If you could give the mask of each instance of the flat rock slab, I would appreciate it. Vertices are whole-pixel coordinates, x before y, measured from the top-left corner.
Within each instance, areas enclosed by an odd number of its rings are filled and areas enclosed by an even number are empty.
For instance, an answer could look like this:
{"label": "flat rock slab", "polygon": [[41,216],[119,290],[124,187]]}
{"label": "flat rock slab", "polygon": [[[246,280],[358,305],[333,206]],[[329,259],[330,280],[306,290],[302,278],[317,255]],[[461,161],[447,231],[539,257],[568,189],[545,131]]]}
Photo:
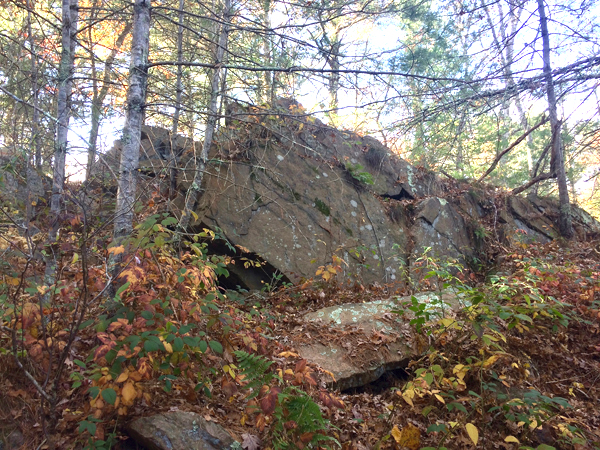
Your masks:
{"label": "flat rock slab", "polygon": [[[325,308],[306,314],[304,318],[306,322],[320,326],[328,331],[326,335],[331,338],[296,343],[296,348],[302,357],[329,372],[335,377],[334,387],[341,390],[363,386],[376,380],[388,371],[406,367],[411,358],[418,354],[413,342],[413,331],[409,324],[412,314],[395,314],[390,311],[403,309],[402,303],[411,302],[412,295],[363,303],[346,304]],[[438,293],[426,292],[414,295],[418,301],[430,304],[429,311],[442,313]],[[459,302],[456,295],[450,291],[443,291],[442,296],[447,312],[459,306]]]}
{"label": "flat rock slab", "polygon": [[128,425],[127,429],[131,437],[140,445],[149,450],[212,450],[229,449],[235,441],[227,431],[218,424],[206,420],[196,413],[176,411],[137,419]]}

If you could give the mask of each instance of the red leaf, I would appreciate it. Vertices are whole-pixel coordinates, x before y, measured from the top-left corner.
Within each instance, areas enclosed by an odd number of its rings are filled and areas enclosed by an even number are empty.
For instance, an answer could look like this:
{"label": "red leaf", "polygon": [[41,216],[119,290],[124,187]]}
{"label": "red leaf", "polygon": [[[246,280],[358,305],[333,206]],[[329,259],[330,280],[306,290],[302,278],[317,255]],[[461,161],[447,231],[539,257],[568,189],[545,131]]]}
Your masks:
{"label": "red leaf", "polygon": [[268,395],[259,401],[261,409],[264,414],[268,415],[272,414],[275,410],[277,403],[278,398],[278,394],[281,393],[281,389],[277,387],[272,387]]}
{"label": "red leaf", "polygon": [[306,367],[307,361],[308,360],[302,359],[296,363],[295,370],[294,370],[296,373],[303,372]]}
{"label": "red leaf", "polygon": [[223,391],[227,397],[232,397],[237,391],[237,386],[233,382],[229,380],[224,377],[222,381],[221,387]]}

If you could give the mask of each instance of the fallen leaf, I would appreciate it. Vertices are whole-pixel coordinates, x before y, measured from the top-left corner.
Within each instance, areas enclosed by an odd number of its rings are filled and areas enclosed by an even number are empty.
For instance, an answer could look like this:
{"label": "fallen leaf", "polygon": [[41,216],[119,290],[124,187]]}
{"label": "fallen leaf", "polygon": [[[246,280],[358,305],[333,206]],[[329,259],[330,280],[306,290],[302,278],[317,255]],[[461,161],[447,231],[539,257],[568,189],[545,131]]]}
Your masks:
{"label": "fallen leaf", "polygon": [[477,445],[479,436],[477,427],[470,423],[466,423],[465,427],[469,436],[475,445]]}
{"label": "fallen leaf", "polygon": [[116,256],[117,255],[124,253],[124,247],[122,246],[114,246],[116,247],[111,247],[108,249],[108,253]]}
{"label": "fallen leaf", "polygon": [[421,447],[420,440],[420,430],[415,426],[411,424],[407,424],[401,431],[395,425],[391,433],[399,447],[405,447],[411,450],[417,450]]}
{"label": "fallen leaf", "polygon": [[136,389],[131,381],[128,381],[123,387],[121,393],[123,400],[123,404],[127,406],[131,406],[137,395]]}
{"label": "fallen leaf", "polygon": [[250,434],[245,433],[241,435],[243,440],[242,443],[242,448],[243,448],[247,450],[256,450],[260,448],[261,442],[260,438],[257,436]]}

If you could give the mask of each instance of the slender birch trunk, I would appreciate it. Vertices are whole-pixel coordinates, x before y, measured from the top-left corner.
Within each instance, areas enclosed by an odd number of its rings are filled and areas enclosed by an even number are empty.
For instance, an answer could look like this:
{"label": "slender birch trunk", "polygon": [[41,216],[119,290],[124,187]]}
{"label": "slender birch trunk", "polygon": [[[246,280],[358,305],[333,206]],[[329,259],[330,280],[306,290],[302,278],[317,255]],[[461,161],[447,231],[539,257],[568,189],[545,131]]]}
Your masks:
{"label": "slender birch trunk", "polygon": [[29,231],[29,223],[35,214],[35,209],[34,202],[38,198],[34,199],[32,195],[32,181],[35,177],[34,168],[41,169],[41,144],[38,127],[39,119],[39,94],[38,71],[38,59],[35,40],[32,28],[32,10],[33,6],[30,0],[27,0],[26,4],[27,8],[27,27],[29,47],[31,55],[31,76],[33,95],[32,104],[33,108],[32,115],[31,130],[32,138],[30,142],[30,151],[27,160],[26,176],[27,182],[27,197],[25,225],[27,234]]}
{"label": "slender birch trunk", "polygon": [[[51,247],[56,243],[61,220],[60,219],[64,194],[65,172],[65,164],[68,142],[68,130],[71,111],[72,80],[74,69],[79,0],[62,0],[62,33],[61,40],[62,48],[58,76],[57,123],[56,139],[54,157],[52,192],[50,207],[50,216],[51,220],[48,241]],[[56,254],[49,254],[46,259],[45,282],[49,285],[53,284],[56,272],[57,258]]]}
{"label": "slender birch trunk", "polygon": [[184,209],[179,224],[179,230],[185,232],[191,221],[192,213],[200,194],[202,187],[201,187],[211,145],[218,118],[218,100],[221,88],[221,76],[224,70],[221,66],[225,63],[225,53],[228,42],[229,26],[232,14],[231,0],[224,0],[223,15],[223,19],[221,29],[215,54],[215,62],[211,80],[211,92],[204,140],[200,156],[196,162],[196,169],[193,182],[187,193]]}
{"label": "slender birch trunk", "polygon": [[175,198],[177,189],[177,173],[178,157],[175,145],[177,139],[179,122],[181,111],[183,88],[183,65],[181,64],[183,61],[183,25],[185,0],[179,0],[178,23],[177,46],[177,62],[179,63],[177,67],[176,86],[176,93],[175,108],[172,125],[171,136],[169,162],[169,189],[168,194],[171,199]]}
{"label": "slender birch trunk", "polygon": [[151,16],[151,0],[134,0],[133,32],[131,48],[131,61],[126,103],[126,122],[123,129],[116,209],[115,213],[114,240],[118,243],[131,234],[133,227],[134,204],[136,196],[137,172],[139,165],[139,156],[141,133],[144,117],[144,110],[147,90],[149,41]]}
{"label": "slender birch trunk", "polygon": [[39,95],[40,89],[38,77],[38,58],[35,40],[31,24],[32,24],[32,20],[31,13],[34,6],[30,0],[27,0],[27,17],[28,37],[31,55],[31,73],[33,96],[32,105],[33,103],[32,122],[31,130],[32,134],[32,147],[31,157],[34,157],[34,164],[37,169],[41,170],[42,163],[41,150],[42,149],[38,127],[39,119]]}
{"label": "slender birch trunk", "polygon": [[545,77],[548,102],[549,115],[552,133],[551,171],[556,175],[559,193],[560,216],[559,217],[559,230],[562,236],[569,238],[573,236],[573,231],[571,219],[571,209],[569,199],[568,185],[566,177],[564,156],[562,152],[561,133],[561,123],[558,118],[557,111],[557,102],[554,87],[550,57],[550,44],[544,0],[537,0],[540,19],[540,23],[543,48],[543,70]]}

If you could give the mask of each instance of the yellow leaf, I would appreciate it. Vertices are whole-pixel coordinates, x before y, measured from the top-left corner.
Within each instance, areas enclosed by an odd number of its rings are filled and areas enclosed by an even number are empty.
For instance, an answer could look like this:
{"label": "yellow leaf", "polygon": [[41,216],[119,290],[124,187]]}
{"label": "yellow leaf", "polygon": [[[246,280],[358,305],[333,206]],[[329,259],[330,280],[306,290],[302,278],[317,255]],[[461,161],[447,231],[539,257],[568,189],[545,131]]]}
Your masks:
{"label": "yellow leaf", "polygon": [[74,252],[73,257],[71,264],[72,265],[76,264],[79,259],[79,256],[76,252],[75,254]]}
{"label": "yellow leaf", "polygon": [[436,399],[438,399],[441,403],[445,404],[445,400],[438,394],[435,394]]}
{"label": "yellow leaf", "polygon": [[126,381],[129,377],[129,376],[128,372],[124,371],[126,372],[121,373],[116,380],[117,383],[121,383]]}
{"label": "yellow leaf", "polygon": [[199,217],[198,214],[193,211],[190,211],[195,221],[197,221]]}
{"label": "yellow leaf", "polygon": [[519,444],[520,442],[517,438],[511,435],[512,436],[508,436],[504,439],[505,441],[506,442],[511,442]]}
{"label": "yellow leaf", "polygon": [[125,252],[125,250],[123,246],[121,245],[122,246],[117,246],[108,248],[108,253],[113,255],[115,256]]}
{"label": "yellow leaf", "polygon": [[38,286],[40,285],[36,286],[37,291],[42,295],[45,295],[48,289],[48,287],[46,286]]}
{"label": "yellow leaf", "polygon": [[321,370],[322,372],[328,375],[332,378],[335,383],[336,381],[336,379],[333,373],[329,371],[322,369]]}
{"label": "yellow leaf", "polygon": [[483,364],[483,368],[487,368],[494,364],[500,357],[501,355],[496,354],[487,359]]}
{"label": "yellow leaf", "polygon": [[133,383],[131,382],[127,382],[123,387],[121,393],[121,395],[123,399],[123,404],[127,406],[132,406],[133,402],[137,395],[137,393]]}
{"label": "yellow leaf", "polygon": [[7,277],[6,280],[7,285],[18,286],[20,282],[20,280],[19,278]]}
{"label": "yellow leaf", "polygon": [[396,426],[392,429],[391,434],[394,438],[399,447],[404,447],[410,450],[418,450],[420,447],[420,431],[415,425],[409,424],[400,431]]}
{"label": "yellow leaf", "polygon": [[284,351],[277,355],[280,357],[290,358],[294,357],[298,357],[299,355],[296,353],[288,351]]}
{"label": "yellow leaf", "polygon": [[392,437],[394,438],[397,443],[399,443],[401,436],[401,432],[395,424],[391,432]]}
{"label": "yellow leaf", "polygon": [[415,395],[415,391],[412,389],[408,389],[404,391],[406,392],[400,394],[403,398],[410,406],[414,407],[414,404],[412,400],[413,399]]}
{"label": "yellow leaf", "polygon": [[470,423],[466,423],[465,427],[470,438],[473,442],[476,446],[477,444],[479,435],[477,427]]}
{"label": "yellow leaf", "polygon": [[171,344],[166,342],[163,342],[163,345],[167,353],[173,353],[173,349]]}
{"label": "yellow leaf", "polygon": [[454,323],[454,319],[450,318],[444,318],[440,320],[439,323],[445,327],[448,327]]}

